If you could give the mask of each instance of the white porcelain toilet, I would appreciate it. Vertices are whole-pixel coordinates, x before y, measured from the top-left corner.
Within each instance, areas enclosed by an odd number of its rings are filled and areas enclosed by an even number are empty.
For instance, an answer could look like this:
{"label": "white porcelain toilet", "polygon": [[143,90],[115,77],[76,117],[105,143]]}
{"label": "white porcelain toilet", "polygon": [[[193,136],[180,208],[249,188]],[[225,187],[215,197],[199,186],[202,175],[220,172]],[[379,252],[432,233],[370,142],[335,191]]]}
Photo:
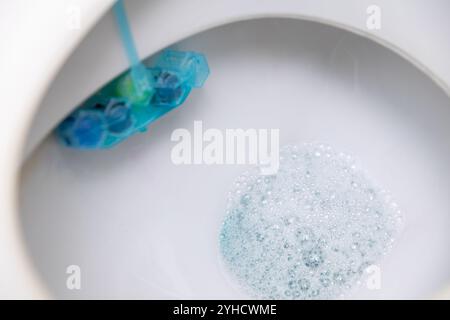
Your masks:
{"label": "white porcelain toilet", "polygon": [[[45,33],[56,48],[51,56],[60,63],[50,69],[37,69],[29,83],[37,85],[23,93],[10,122],[2,128],[1,141],[11,153],[1,155],[0,169],[6,178],[1,183],[2,200],[0,243],[0,293],[2,297],[193,299],[228,299],[249,297],[229,282],[219,263],[218,232],[225,209],[228,189],[246,166],[176,166],[170,160],[171,134],[177,127],[192,130],[194,121],[201,120],[207,128],[279,128],[281,145],[319,141],[356,156],[368,172],[384,187],[392,192],[403,211],[405,228],[394,247],[380,262],[383,283],[378,291],[360,285],[348,298],[407,299],[445,297],[445,287],[450,281],[450,256],[448,252],[450,217],[450,141],[450,64],[447,60],[450,46],[446,41],[450,24],[443,13],[449,5],[443,0],[426,6],[420,1],[377,1],[382,14],[381,30],[368,30],[366,23],[370,1],[344,1],[338,5],[323,1],[294,1],[223,0],[208,8],[201,0],[125,1],[141,57],[148,58],[166,47],[203,52],[208,58],[211,74],[204,88],[193,92],[184,105],[151,125],[147,133],[134,136],[112,150],[91,152],[67,149],[58,144],[51,133],[55,125],[80,102],[128,67],[110,9],[112,1],[66,1],[58,10],[78,8],[85,14],[79,30],[68,29],[52,37],[49,29]],[[66,283],[70,264],[80,266],[82,274],[81,290],[69,290]],[[40,12],[51,16],[54,7]],[[424,24],[414,23],[419,17]]]}

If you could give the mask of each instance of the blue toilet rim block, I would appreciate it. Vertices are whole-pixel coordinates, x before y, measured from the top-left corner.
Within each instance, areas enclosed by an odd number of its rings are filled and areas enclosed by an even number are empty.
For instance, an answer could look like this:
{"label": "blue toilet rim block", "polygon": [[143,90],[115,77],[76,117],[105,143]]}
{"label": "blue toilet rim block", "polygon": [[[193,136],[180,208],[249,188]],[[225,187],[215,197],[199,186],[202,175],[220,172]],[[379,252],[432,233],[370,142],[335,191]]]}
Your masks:
{"label": "blue toilet rim block", "polygon": [[183,103],[193,88],[202,86],[209,74],[209,69],[204,55],[196,52],[185,52],[166,50],[160,56],[154,67],[145,67],[145,75],[148,85],[138,90],[134,83],[131,69],[109,83],[85,101],[62,121],[55,130],[60,141],[67,147],[82,149],[98,149],[109,148],[123,141],[133,134],[145,131],[149,124]]}
{"label": "blue toilet rim block", "polygon": [[148,125],[184,102],[192,88],[202,87],[209,74],[209,67],[205,56],[201,53],[166,50],[159,56],[155,65],[151,67],[144,65],[139,59],[127,18],[123,2],[120,0],[113,6],[119,31],[130,65],[130,69],[106,85],[86,100],[62,121],[56,128],[56,134],[60,142],[67,147],[82,149],[103,149],[112,147],[125,140],[133,134],[146,131]]}

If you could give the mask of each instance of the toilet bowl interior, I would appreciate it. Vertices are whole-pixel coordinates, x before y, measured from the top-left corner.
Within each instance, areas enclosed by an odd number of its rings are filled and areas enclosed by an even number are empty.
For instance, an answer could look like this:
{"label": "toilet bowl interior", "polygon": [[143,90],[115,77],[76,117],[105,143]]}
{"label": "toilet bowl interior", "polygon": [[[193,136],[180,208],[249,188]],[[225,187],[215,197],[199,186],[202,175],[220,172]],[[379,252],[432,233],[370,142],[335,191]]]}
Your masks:
{"label": "toilet bowl interior", "polygon": [[[246,167],[237,165],[175,165],[171,160],[171,133],[179,127],[193,131],[194,121],[201,120],[204,128],[231,129],[235,128],[280,129],[280,145],[315,141],[323,142],[355,156],[375,180],[395,196],[405,216],[405,230],[391,252],[381,261],[382,285],[379,290],[370,290],[363,285],[355,290],[349,297],[364,298],[417,298],[430,296],[449,281],[450,256],[448,252],[450,216],[450,167],[450,144],[449,140],[450,100],[427,76],[391,51],[362,37],[331,27],[311,22],[280,19],[264,19],[237,23],[204,32],[175,45],[177,49],[205,52],[209,60],[211,75],[203,90],[193,93],[183,106],[152,125],[147,133],[135,136],[112,150],[92,152],[64,149],[49,135],[27,161],[22,172],[20,199],[21,217],[29,251],[44,280],[56,297],[73,298],[242,298],[247,296],[234,287],[221,268],[218,249],[218,231],[225,212],[227,193],[236,178]],[[82,271],[82,290],[68,290],[66,268],[71,265],[79,265]]]}

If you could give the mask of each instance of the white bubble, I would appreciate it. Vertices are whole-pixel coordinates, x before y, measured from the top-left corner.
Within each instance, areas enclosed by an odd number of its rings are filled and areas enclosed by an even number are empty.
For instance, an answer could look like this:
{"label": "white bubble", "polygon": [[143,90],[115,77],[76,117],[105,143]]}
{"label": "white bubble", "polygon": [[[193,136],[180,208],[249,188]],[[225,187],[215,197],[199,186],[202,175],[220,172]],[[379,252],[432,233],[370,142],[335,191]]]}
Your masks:
{"label": "white bubble", "polygon": [[[343,153],[337,153],[328,146],[313,144],[306,144],[302,146],[286,146],[280,152],[280,167],[276,176],[260,176],[258,169],[244,174],[238,179],[239,184],[229,196],[227,211],[220,234],[220,250],[226,268],[245,291],[258,298],[297,299],[327,299],[339,297],[360,280],[366,267],[382,257],[390,247],[398,232],[401,218],[398,206],[355,165],[354,159]],[[239,189],[241,185],[247,186],[244,192]],[[325,150],[327,156],[322,156]]]}

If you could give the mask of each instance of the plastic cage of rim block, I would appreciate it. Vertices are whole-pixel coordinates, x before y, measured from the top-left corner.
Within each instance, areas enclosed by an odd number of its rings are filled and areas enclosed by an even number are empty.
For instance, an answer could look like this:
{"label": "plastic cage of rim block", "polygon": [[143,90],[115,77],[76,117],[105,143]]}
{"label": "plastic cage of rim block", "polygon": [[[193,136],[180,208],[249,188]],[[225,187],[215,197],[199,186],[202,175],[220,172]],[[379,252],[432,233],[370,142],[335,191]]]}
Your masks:
{"label": "plastic cage of rim block", "polygon": [[56,134],[59,140],[67,147],[82,149],[102,149],[109,148],[123,141],[133,134],[146,131],[148,125],[184,102],[192,88],[198,88],[202,87],[209,74],[209,69],[205,55],[198,53],[167,50],[160,55],[153,67],[142,66],[140,79],[144,83],[136,83],[132,73],[137,71],[132,69],[116,78],[86,100],[60,123],[56,129]]}

